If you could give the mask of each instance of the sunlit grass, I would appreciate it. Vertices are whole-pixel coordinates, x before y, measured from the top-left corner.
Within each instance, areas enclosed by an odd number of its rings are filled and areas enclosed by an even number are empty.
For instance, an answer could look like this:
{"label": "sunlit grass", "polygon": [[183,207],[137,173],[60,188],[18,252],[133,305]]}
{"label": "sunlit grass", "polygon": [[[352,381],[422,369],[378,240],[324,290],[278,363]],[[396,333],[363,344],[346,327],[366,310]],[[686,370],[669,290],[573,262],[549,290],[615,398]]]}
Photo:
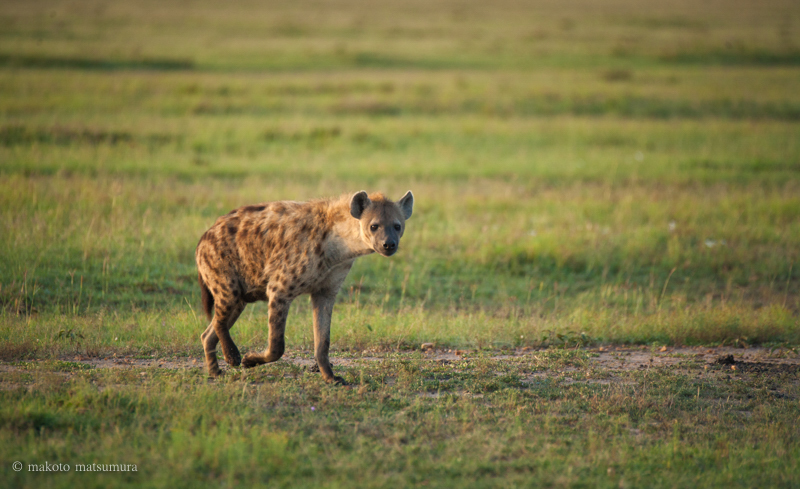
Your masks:
{"label": "sunlit grass", "polygon": [[[285,363],[208,383],[199,369],[95,369],[71,362],[16,362],[14,371],[0,374],[9,387],[0,391],[1,458],[24,462],[23,472],[9,472],[7,480],[16,487],[31,487],[44,481],[55,488],[90,482],[110,486],[222,485],[257,484],[373,487],[427,485],[436,487],[526,484],[534,477],[539,483],[561,486],[588,483],[597,487],[617,487],[620,483],[669,488],[675,481],[712,487],[791,486],[798,470],[796,440],[792,437],[798,387],[758,377],[707,370],[687,359],[682,368],[692,374],[654,369],[615,373],[593,369],[585,352],[555,350],[527,357],[498,360],[480,355],[450,363],[428,362],[415,355],[396,355],[339,369],[358,386],[351,389],[328,387],[296,365]],[[86,473],[75,470],[75,464],[136,464],[136,472]],[[44,462],[72,464],[71,472],[30,474],[28,465]]]}
{"label": "sunlit grass", "polygon": [[[0,5],[0,394],[0,459],[8,487],[254,487],[568,487],[793,487],[798,479],[797,384],[791,373],[743,374],[688,357],[676,367],[613,371],[593,365],[591,349],[601,345],[766,345],[793,352],[800,343],[800,89],[800,32],[794,26],[800,3],[790,0],[710,2],[516,2],[407,2],[380,4],[355,1],[125,2],[44,0]],[[193,254],[198,239],[217,217],[239,206],[271,200],[334,196],[363,189],[383,191],[393,199],[412,189],[416,205],[397,256],[359,258],[338,297],[332,328],[332,362],[351,387],[329,387],[295,360],[312,361],[311,309],[307,296],[294,301],[287,325],[287,360],[209,381],[203,371],[199,335],[208,324],[200,309]],[[266,305],[249,304],[231,333],[243,352],[261,350],[267,343]],[[8,468],[15,461],[73,463],[70,473],[33,474]],[[134,463],[137,473],[77,473],[76,463]],[[418,351],[422,343],[468,353],[451,362],[429,361]],[[92,368],[85,359],[147,359],[151,367]],[[156,366],[169,357],[190,368],[175,370]]]}
{"label": "sunlit grass", "polygon": [[[367,306],[360,322],[382,325],[352,334],[350,318],[334,328],[335,345],[359,344],[407,346],[430,339],[452,345],[539,344],[547,331],[584,332],[601,341],[697,343],[724,342],[747,336],[750,342],[796,341],[797,288],[795,262],[800,208],[793,185],[670,185],[653,182],[585,183],[553,187],[535,182],[474,179],[436,184],[407,181],[417,196],[418,207],[399,255],[389,260],[373,255],[358,261],[341,295],[342,308]],[[366,187],[369,182],[349,183],[333,180],[319,184],[255,178],[214,182],[83,176],[11,176],[4,187],[3,243],[8,265],[3,269],[2,298],[8,327],[16,314],[35,313],[24,321],[52,324],[51,317],[128,313],[138,311],[158,317],[186,310],[200,317],[192,253],[199,235],[218,216],[239,205],[275,198],[303,199],[326,193],[327,188]],[[382,315],[405,314],[408,309],[423,317],[386,329]],[[489,328],[462,325],[474,313],[495,317],[499,325]],[[742,320],[716,319],[732,308]],[[152,344],[139,335],[131,340],[137,349]],[[10,342],[20,341],[10,328],[4,333]],[[394,183],[387,191],[399,195],[403,188]],[[123,325],[109,323],[107,337]],[[193,335],[183,336],[180,342],[193,341]]]}

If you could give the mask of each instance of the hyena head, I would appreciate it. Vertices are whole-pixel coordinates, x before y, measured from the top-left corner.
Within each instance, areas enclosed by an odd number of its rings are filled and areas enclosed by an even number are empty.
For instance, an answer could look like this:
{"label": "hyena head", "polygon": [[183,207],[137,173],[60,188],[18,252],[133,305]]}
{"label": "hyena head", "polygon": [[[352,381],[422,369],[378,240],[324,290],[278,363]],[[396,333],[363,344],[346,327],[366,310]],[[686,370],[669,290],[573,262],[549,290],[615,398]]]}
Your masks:
{"label": "hyena head", "polygon": [[391,256],[398,250],[400,238],[404,235],[405,221],[411,217],[414,201],[413,195],[410,190],[397,202],[393,202],[387,199],[381,194],[373,194],[371,199],[365,191],[361,191],[352,196],[350,203],[350,211],[352,216],[360,221],[362,240],[376,252],[384,256]]}

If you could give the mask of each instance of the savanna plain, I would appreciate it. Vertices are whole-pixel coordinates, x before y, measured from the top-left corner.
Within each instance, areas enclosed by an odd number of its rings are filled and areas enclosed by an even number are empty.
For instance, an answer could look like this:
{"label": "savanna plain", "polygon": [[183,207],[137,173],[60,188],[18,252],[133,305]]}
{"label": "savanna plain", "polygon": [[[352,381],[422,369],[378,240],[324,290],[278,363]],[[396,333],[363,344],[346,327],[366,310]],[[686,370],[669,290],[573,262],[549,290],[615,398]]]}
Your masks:
{"label": "savanna plain", "polygon": [[[193,2],[132,0],[127,2],[38,0],[0,5],[0,487],[797,487],[800,480],[800,269],[800,4],[795,1],[408,1]],[[224,366],[225,376],[210,381],[202,368],[201,333],[205,328],[193,255],[198,239],[217,217],[239,206],[273,200],[330,197],[365,189],[398,198],[411,189],[417,202],[396,256],[359,258],[339,294],[332,326],[332,362],[349,386],[326,385],[312,364],[311,307],[305,295],[293,303],[287,329],[287,355],[277,363],[246,370]],[[244,353],[266,347],[266,306],[250,304],[231,332]],[[124,470],[78,470],[78,465],[116,465]]]}

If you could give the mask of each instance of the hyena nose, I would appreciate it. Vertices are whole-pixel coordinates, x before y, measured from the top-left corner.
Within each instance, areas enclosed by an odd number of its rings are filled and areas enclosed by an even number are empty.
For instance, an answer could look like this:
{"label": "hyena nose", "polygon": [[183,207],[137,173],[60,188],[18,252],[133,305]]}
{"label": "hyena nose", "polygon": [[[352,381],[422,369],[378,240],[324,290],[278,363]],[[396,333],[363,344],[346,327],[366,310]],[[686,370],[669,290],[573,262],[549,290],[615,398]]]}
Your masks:
{"label": "hyena nose", "polygon": [[396,242],[392,241],[386,241],[388,242],[384,242],[383,247],[386,251],[394,251],[397,247],[397,246]]}

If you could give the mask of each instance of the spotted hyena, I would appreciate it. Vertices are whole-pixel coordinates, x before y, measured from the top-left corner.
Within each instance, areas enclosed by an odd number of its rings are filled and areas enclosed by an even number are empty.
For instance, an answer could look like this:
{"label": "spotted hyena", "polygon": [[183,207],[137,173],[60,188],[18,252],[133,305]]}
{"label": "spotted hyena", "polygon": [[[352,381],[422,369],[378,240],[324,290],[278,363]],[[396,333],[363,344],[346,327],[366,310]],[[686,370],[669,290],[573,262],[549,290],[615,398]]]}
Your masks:
{"label": "spotted hyena", "polygon": [[[300,294],[310,294],[313,308],[313,326],[316,362],[326,382],[343,382],[341,378],[334,375],[328,358],[332,310],[336,295],[356,258],[375,252],[388,257],[396,253],[405,229],[405,222],[412,214],[414,199],[410,190],[396,203],[379,193],[371,194],[362,191],[339,199],[303,202],[281,201],[241,207],[220,218],[201,238],[196,251],[196,259],[203,306],[210,323],[201,336],[208,372],[212,377],[221,374],[216,355],[216,346],[219,341],[226,362],[231,366],[242,365],[247,368],[276,361],[283,355],[285,346],[284,334],[286,321],[291,302]],[[247,304],[266,300],[269,304],[269,345],[263,353],[248,353],[243,359],[229,332]]]}

